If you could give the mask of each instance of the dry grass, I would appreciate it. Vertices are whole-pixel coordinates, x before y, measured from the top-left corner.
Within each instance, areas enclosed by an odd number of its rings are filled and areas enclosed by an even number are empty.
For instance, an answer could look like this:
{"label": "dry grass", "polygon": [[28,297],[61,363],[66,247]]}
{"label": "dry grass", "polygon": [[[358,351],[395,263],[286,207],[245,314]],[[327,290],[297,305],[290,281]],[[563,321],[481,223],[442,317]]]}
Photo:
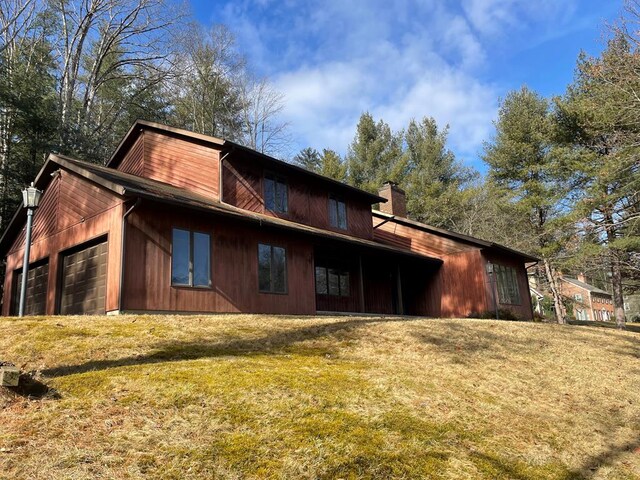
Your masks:
{"label": "dry grass", "polygon": [[0,477],[5,478],[426,478],[501,478],[508,479],[640,478],[640,334],[584,327],[472,320],[397,320],[374,318],[296,318],[242,315],[238,316],[150,316],[1,319],[0,359],[14,362],[60,393],[36,400],[9,393],[0,394]]}

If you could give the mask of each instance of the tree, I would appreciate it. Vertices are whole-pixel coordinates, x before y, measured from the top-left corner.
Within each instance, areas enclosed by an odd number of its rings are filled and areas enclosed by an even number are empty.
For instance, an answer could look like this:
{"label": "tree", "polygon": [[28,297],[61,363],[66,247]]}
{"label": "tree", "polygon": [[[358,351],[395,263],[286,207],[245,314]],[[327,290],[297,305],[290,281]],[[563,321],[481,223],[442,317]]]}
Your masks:
{"label": "tree", "polygon": [[203,134],[223,137],[235,140],[242,138],[243,103],[241,81],[245,67],[245,59],[238,51],[235,44],[235,37],[225,25],[216,25],[207,31],[196,25],[192,25],[189,34],[184,37],[182,51],[178,61],[178,73],[173,84],[175,109],[173,122],[181,127]]}
{"label": "tree", "polygon": [[574,81],[563,98],[557,100],[557,114],[560,140],[568,147],[568,154],[576,179],[576,196],[574,200],[574,214],[581,233],[583,248],[604,259],[610,270],[616,320],[619,328],[624,328],[625,316],[623,299],[625,267],[629,276],[637,274],[638,251],[640,247],[639,225],[640,221],[640,163],[638,156],[640,145],[640,96],[640,58],[636,43],[623,26],[614,31],[605,51],[598,57],[580,56]]}
{"label": "tree", "polygon": [[[38,2],[17,2],[2,3],[2,18],[0,58],[0,194],[2,201],[0,208],[0,227],[5,227],[18,204],[20,189],[34,178],[47,152],[53,143],[51,134],[55,125],[55,89],[54,64],[51,55],[51,46],[47,40],[46,18],[37,8],[42,7]],[[6,18],[12,18],[12,22],[7,22]]]}
{"label": "tree", "polygon": [[284,107],[284,96],[273,88],[266,78],[256,79],[247,73],[242,80],[241,91],[242,110],[241,114],[242,130],[242,141],[246,146],[260,152],[276,156],[285,153],[290,143],[288,132],[288,123],[279,119]]}
{"label": "tree", "polygon": [[531,253],[541,256],[545,276],[554,301],[556,318],[559,323],[566,323],[566,313],[563,300],[557,285],[557,273],[553,261],[560,244],[554,236],[551,220],[562,216],[558,204],[565,194],[565,188],[560,180],[558,164],[553,149],[551,116],[549,102],[524,86],[518,91],[510,92],[501,104],[496,124],[496,135],[494,141],[486,143],[483,158],[489,166],[489,176],[498,185],[508,189],[515,193],[515,204],[520,216],[529,220],[530,229],[533,234]]}
{"label": "tree", "polygon": [[406,178],[404,185],[407,196],[407,208],[409,216],[414,219],[435,226],[445,228],[453,228],[462,214],[464,197],[463,188],[473,177],[473,172],[458,163],[453,153],[446,146],[448,127],[440,131],[434,118],[425,117],[420,123],[411,119],[405,135]]}
{"label": "tree", "polygon": [[343,182],[347,181],[347,166],[338,153],[329,149],[323,149],[321,159],[321,169],[319,173],[330,178]]}
{"label": "tree", "polygon": [[60,149],[65,152],[82,154],[82,144],[99,142],[113,125],[113,118],[119,118],[127,102],[110,102],[112,110],[106,111],[100,109],[100,94],[116,83],[126,82],[127,86],[120,89],[122,93],[135,84],[133,79],[140,80],[140,72],[144,70],[146,79],[153,83],[165,78],[170,73],[174,39],[172,28],[182,17],[164,0],[95,0],[90,2],[79,0],[48,0],[49,9],[58,25],[52,38],[56,47],[59,66],[58,118]]}
{"label": "tree", "polygon": [[316,173],[320,173],[322,169],[322,159],[319,152],[315,148],[308,147],[301,150],[293,159],[294,163],[308,170]]}
{"label": "tree", "polygon": [[391,180],[397,183],[402,184],[406,171],[402,147],[402,133],[393,133],[388,125],[382,119],[376,123],[367,111],[360,116],[355,137],[349,148],[347,155],[348,183],[373,193],[377,193],[378,189],[387,181]]}

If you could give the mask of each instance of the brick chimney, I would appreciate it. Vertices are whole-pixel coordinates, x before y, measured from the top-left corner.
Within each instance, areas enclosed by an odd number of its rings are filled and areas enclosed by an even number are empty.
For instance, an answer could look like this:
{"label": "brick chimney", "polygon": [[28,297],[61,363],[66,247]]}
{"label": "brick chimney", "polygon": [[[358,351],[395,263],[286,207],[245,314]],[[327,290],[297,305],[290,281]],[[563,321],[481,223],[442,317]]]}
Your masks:
{"label": "brick chimney", "polygon": [[577,280],[584,283],[588,283],[587,280],[587,279],[584,273],[579,273],[577,276]]}
{"label": "brick chimney", "polygon": [[397,183],[390,181],[386,181],[379,191],[379,196],[387,199],[387,203],[380,203],[380,210],[385,213],[402,217],[407,217],[406,204],[406,196],[404,190],[398,187]]}

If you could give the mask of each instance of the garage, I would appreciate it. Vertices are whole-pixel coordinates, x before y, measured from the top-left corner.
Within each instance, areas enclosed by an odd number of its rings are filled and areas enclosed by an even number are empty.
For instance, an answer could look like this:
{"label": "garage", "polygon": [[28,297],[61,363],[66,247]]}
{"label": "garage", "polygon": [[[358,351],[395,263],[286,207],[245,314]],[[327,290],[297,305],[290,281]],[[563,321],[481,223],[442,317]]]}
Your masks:
{"label": "garage", "polygon": [[60,301],[60,314],[67,315],[73,315],[82,314],[86,315],[105,314],[105,308],[107,269],[107,242],[105,241],[69,253],[63,256],[62,265],[62,285]]}
{"label": "garage", "polygon": [[[24,315],[44,315],[46,312],[46,303],[49,267],[48,261],[30,265],[27,276],[27,281],[26,298]],[[15,272],[15,277],[14,299],[12,309],[14,315],[19,314],[19,307],[20,293],[23,275],[21,269]]]}

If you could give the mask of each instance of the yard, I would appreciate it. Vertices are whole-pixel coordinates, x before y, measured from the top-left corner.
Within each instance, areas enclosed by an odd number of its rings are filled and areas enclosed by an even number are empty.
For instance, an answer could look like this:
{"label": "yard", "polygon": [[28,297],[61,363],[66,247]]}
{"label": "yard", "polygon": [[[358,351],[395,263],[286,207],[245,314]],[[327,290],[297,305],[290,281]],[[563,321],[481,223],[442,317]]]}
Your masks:
{"label": "yard", "polygon": [[157,316],[1,318],[0,361],[11,361],[51,389],[44,395],[36,388],[14,392],[0,386],[0,478],[193,478],[386,478],[623,479],[640,478],[640,334],[600,328],[482,320],[454,320],[323,317],[298,318],[251,315]]}

